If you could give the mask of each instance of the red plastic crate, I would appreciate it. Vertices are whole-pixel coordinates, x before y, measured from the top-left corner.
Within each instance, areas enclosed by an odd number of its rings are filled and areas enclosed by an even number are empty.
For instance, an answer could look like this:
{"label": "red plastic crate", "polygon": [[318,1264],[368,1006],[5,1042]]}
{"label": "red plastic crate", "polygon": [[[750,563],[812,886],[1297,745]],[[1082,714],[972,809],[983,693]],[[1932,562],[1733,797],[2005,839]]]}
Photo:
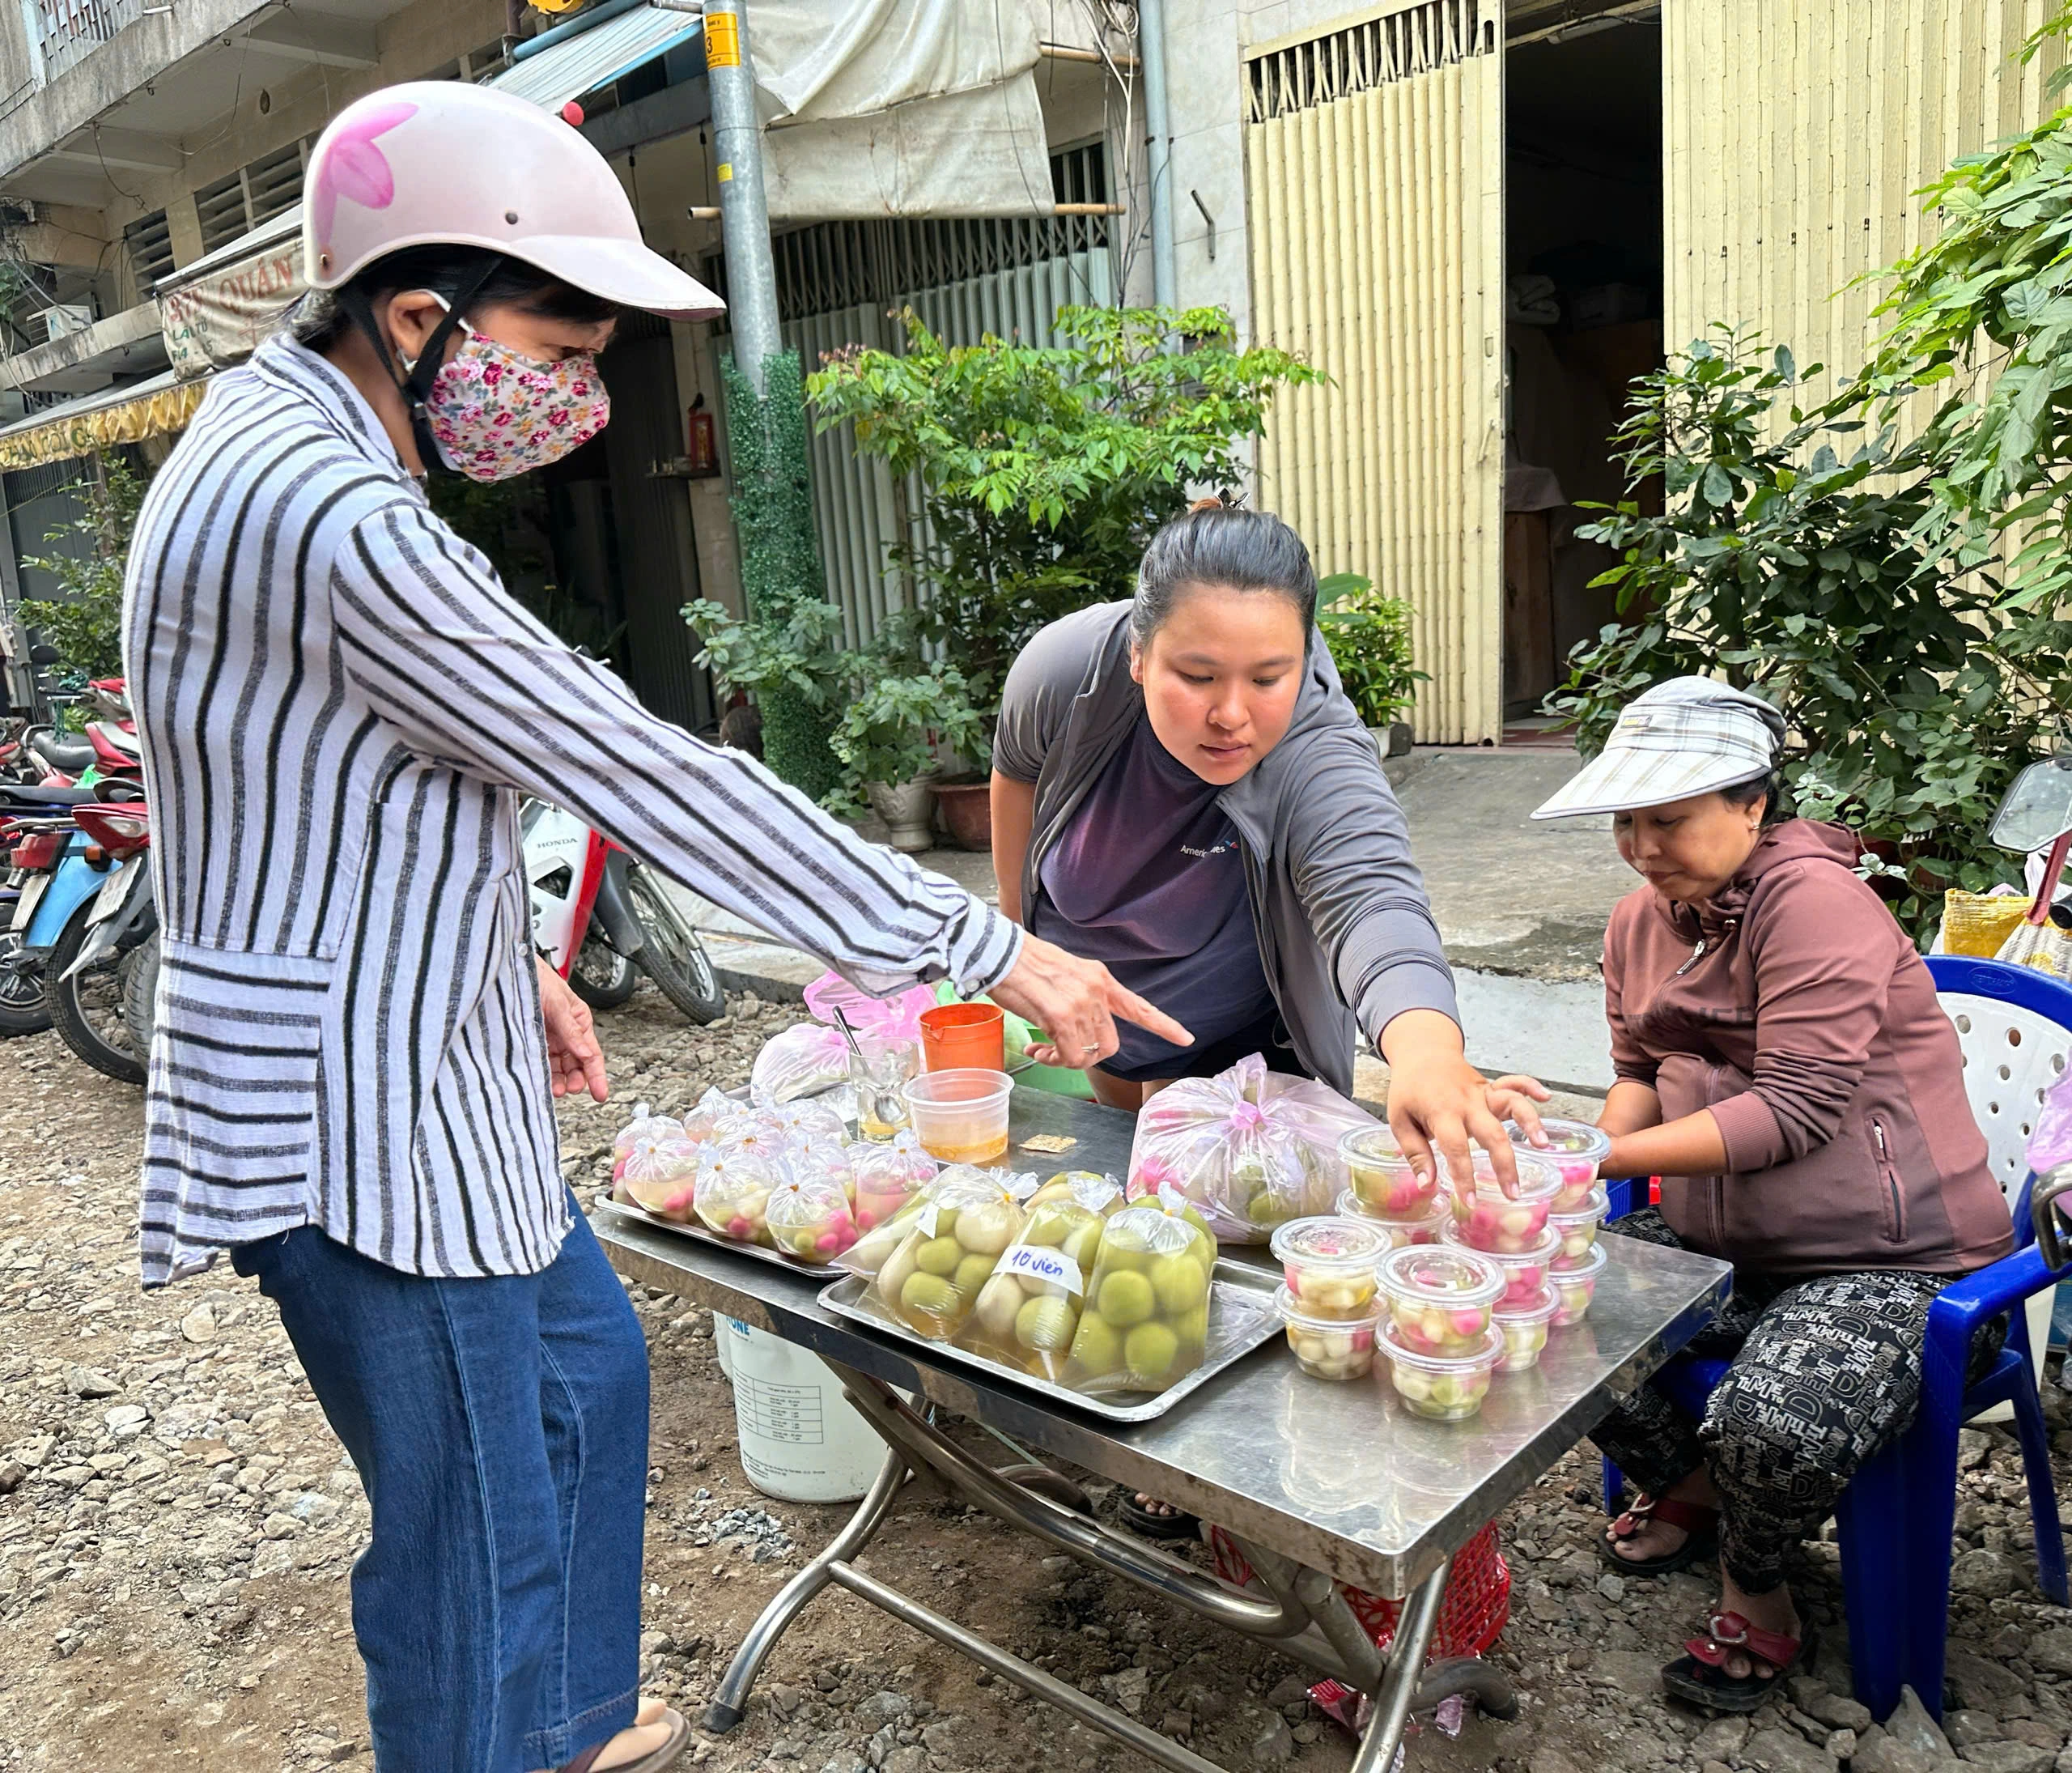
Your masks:
{"label": "red plastic crate", "polygon": [[[1433,1657],[1480,1656],[1493,1645],[1508,1620],[1511,1579],[1508,1566],[1499,1549],[1495,1522],[1492,1522],[1470,1540],[1455,1558],[1450,1571],[1429,1653]],[[1384,1650],[1391,1643],[1403,1603],[1340,1584],[1349,1605],[1372,1640]],[[1247,1587],[1255,1575],[1235,1543],[1222,1529],[1212,1526],[1208,1533],[1216,1574],[1225,1580]]]}

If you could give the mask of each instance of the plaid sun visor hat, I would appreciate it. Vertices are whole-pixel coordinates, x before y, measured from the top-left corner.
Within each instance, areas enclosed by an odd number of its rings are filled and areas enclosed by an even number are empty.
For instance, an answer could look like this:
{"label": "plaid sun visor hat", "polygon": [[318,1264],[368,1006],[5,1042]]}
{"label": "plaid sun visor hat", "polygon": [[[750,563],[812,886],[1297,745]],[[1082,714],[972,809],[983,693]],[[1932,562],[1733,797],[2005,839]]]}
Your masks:
{"label": "plaid sun visor hat", "polygon": [[1770,771],[1785,735],[1785,719],[1775,708],[1759,697],[1709,678],[1688,675],[1670,680],[1645,691],[1623,709],[1603,752],[1535,811],[1534,819],[1624,812],[1661,805],[1751,780]]}

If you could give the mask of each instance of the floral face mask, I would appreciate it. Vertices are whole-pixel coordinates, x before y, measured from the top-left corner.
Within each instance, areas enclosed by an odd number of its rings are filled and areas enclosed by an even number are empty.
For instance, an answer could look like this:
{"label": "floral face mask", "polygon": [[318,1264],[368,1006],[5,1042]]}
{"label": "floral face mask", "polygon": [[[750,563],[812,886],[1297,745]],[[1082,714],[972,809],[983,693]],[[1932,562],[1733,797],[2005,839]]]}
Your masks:
{"label": "floral face mask", "polygon": [[436,373],[422,406],[426,420],[446,466],[479,483],[499,482],[555,461],[597,435],[609,420],[609,397],[587,351],[558,362],[539,362],[468,328],[459,348]]}

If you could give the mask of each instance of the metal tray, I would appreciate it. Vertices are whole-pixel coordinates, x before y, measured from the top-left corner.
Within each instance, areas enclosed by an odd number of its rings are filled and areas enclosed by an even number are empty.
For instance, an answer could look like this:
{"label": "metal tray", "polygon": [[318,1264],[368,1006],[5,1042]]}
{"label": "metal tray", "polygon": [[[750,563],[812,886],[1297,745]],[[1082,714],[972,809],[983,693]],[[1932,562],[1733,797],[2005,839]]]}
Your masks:
{"label": "metal tray", "polygon": [[830,1278],[849,1273],[835,1265],[809,1265],[761,1245],[745,1244],[713,1234],[701,1224],[670,1220],[630,1204],[613,1200],[607,1196],[596,1199],[597,1208],[639,1223],[683,1235],[715,1248],[772,1264],[790,1273],[814,1278]]}
{"label": "metal tray", "polygon": [[871,1278],[848,1273],[820,1294],[817,1303],[834,1315],[865,1326],[1058,1401],[1117,1422],[1139,1422],[1161,1417],[1208,1380],[1281,1333],[1283,1327],[1272,1297],[1280,1275],[1221,1258],[1212,1282],[1212,1326],[1207,1355],[1200,1367],[1163,1393],[1119,1392],[1109,1398],[1086,1396],[950,1344],[921,1337],[877,1305],[868,1292]]}

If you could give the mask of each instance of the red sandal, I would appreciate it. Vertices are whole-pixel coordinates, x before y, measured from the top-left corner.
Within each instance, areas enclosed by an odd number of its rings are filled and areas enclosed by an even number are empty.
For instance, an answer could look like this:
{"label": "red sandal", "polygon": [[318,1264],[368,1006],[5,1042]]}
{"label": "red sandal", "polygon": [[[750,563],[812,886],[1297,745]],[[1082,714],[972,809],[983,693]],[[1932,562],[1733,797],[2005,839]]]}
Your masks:
{"label": "red sandal", "polygon": [[[1686,1641],[1687,1655],[1665,1667],[1661,1679],[1669,1694],[1712,1711],[1734,1713],[1756,1712],[1811,1651],[1815,1635],[1805,1626],[1798,1639],[1754,1627],[1738,1613],[1715,1614],[1709,1622],[1710,1636]],[[1729,1655],[1737,1650],[1771,1667],[1772,1673],[1729,1676],[1724,1670]]]}
{"label": "red sandal", "polygon": [[[1650,1576],[1672,1574],[1716,1554],[1719,1511],[1710,1507],[1637,1495],[1631,1507],[1615,1520],[1599,1540],[1601,1557],[1613,1569],[1626,1575]],[[1684,1529],[1688,1537],[1675,1550],[1647,1559],[1633,1559],[1622,1556],[1616,1547],[1633,1538],[1650,1520]]]}

